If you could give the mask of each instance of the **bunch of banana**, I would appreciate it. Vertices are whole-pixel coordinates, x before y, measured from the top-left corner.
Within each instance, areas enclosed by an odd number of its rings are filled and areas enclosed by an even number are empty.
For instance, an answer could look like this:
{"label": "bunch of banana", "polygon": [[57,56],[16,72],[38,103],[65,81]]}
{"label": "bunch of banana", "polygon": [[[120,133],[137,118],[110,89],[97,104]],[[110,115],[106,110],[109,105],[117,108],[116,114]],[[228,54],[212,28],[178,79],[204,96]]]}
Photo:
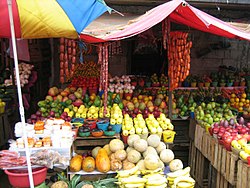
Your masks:
{"label": "bunch of banana", "polygon": [[124,114],[124,118],[122,124],[122,132],[124,136],[128,136],[130,133],[130,135],[135,134],[135,129],[133,124],[133,120],[128,114]]}
{"label": "bunch of banana", "polygon": [[116,178],[118,178],[118,182],[115,183],[118,185],[122,188],[144,188],[144,186],[147,181],[147,179],[145,178],[139,177],[140,172],[137,165],[131,169],[127,170],[118,171],[117,174]]}
{"label": "bunch of banana", "polygon": [[172,187],[174,186],[174,183],[177,178],[184,177],[190,177],[190,167],[186,167],[186,168],[180,170],[174,171],[176,172],[171,172],[167,174],[168,185]]}
{"label": "bunch of banana", "polygon": [[159,173],[155,173],[151,174],[147,174],[142,177],[147,179],[147,181],[145,185],[146,188],[166,188],[167,186],[167,181],[165,175],[162,173],[163,174]]}
{"label": "bunch of banana", "polygon": [[195,180],[193,178],[186,176],[179,176],[181,177],[177,177],[174,181],[173,188],[194,188],[195,184]]}

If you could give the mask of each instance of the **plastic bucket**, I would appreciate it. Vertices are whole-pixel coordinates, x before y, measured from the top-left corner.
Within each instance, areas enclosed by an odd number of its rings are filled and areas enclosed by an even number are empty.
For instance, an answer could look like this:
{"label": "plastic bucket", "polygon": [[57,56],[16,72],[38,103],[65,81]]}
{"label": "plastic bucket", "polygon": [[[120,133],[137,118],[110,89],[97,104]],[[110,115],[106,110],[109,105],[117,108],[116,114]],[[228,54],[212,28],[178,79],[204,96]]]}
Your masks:
{"label": "plastic bucket", "polygon": [[116,131],[116,133],[120,133],[121,132],[122,124],[116,124],[112,125],[112,130]]}
{"label": "plastic bucket", "polygon": [[167,130],[163,131],[163,138],[164,142],[169,143],[173,143],[176,132],[171,130]]}
{"label": "plastic bucket", "polygon": [[126,143],[127,145],[128,136],[123,136],[125,135],[121,134],[122,135],[122,139],[125,145]]}
{"label": "plastic bucket", "polygon": [[105,131],[106,131],[109,125],[109,122],[101,121],[96,123],[97,124],[97,128],[102,130]]}
{"label": "plastic bucket", "polygon": [[[24,170],[7,170],[3,171],[8,175],[8,178],[10,183],[13,187],[24,188],[29,188],[30,186],[29,181],[28,170],[26,169]],[[33,173],[32,171],[34,183],[35,186],[40,184],[43,183],[46,178],[47,172],[47,168],[45,167],[41,167],[43,168],[38,168],[32,169]]]}

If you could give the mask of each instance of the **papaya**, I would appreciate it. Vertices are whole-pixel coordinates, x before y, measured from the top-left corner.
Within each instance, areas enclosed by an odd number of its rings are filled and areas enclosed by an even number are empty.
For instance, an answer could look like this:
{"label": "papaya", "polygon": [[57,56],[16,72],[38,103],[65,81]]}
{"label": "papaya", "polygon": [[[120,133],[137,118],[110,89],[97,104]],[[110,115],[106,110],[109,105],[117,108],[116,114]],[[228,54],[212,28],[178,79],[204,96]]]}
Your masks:
{"label": "papaya", "polygon": [[102,148],[100,149],[99,150],[96,157],[96,166],[97,170],[103,173],[105,173],[109,171],[111,167],[110,160],[106,150]]}

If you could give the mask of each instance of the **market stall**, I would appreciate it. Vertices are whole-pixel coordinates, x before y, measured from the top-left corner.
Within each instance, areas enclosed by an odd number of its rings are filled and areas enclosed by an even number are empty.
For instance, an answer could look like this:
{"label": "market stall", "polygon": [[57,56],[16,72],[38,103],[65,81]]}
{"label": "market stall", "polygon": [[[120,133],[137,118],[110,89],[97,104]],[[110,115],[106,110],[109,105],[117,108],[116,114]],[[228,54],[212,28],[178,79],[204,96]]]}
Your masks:
{"label": "market stall", "polygon": [[[185,32],[170,32],[170,21],[185,24],[194,28],[232,38],[250,39],[249,35],[192,7],[183,1],[172,1],[156,8],[135,20],[119,31],[105,35],[87,30],[94,25],[88,27],[80,37],[84,40],[91,43],[118,40],[141,33],[159,22],[163,21],[163,45],[168,54],[168,74],[158,78],[153,74],[147,87],[145,78],[136,76],[128,76],[109,78],[108,71],[108,49],[109,43],[99,44],[98,49],[98,62],[86,62],[82,64],[76,64],[76,40],[61,38],[60,43],[60,80],[61,84],[72,83],[63,88],[53,87],[49,89],[47,97],[38,103],[38,112],[30,117],[24,129],[20,132],[20,125],[16,125],[16,136],[27,134],[28,142],[24,144],[22,139],[17,139],[12,145],[11,150],[21,152],[24,145],[30,145],[30,152],[35,151],[33,147],[41,149],[50,148],[54,151],[56,144],[61,150],[66,149],[68,154],[57,152],[62,155],[56,163],[61,163],[62,158],[71,156],[70,147],[74,143],[73,152],[77,152],[69,162],[69,175],[75,175],[72,179],[78,182],[81,175],[117,173],[118,179],[110,179],[111,183],[115,182],[119,185],[127,187],[132,186],[142,187],[146,186],[157,187],[175,186],[180,187],[184,185],[194,188],[195,180],[190,177],[190,167],[184,167],[181,159],[176,159],[172,150],[167,147],[173,142],[175,133],[171,120],[179,117],[184,120],[195,115],[196,119],[201,126],[205,127],[207,131],[211,129],[213,123],[221,120],[236,117],[226,102],[214,102],[201,99],[194,100],[194,96],[187,92],[171,94],[176,88],[185,90],[185,87],[179,88],[184,82],[191,83],[188,79],[190,64],[190,50],[192,43]],[[192,85],[194,87],[187,87],[187,90],[203,90],[206,95],[208,90],[217,90],[215,86],[206,85],[206,89]],[[39,153],[31,157],[33,164],[44,165],[44,161],[35,161],[43,154]],[[228,96],[228,90],[235,88],[228,84],[228,88],[219,88]],[[211,83],[211,78],[206,77],[201,83]],[[187,15],[192,15],[192,19],[196,19],[197,23],[189,21]],[[241,91],[241,98],[246,99],[245,92]],[[243,106],[249,103],[243,103],[238,106],[240,111]],[[69,181],[60,176],[61,181],[69,183]],[[218,116],[212,115],[212,109],[217,112]],[[164,12],[165,15],[157,16],[159,12]],[[137,85],[143,88],[139,93]],[[26,163],[20,160],[19,166]],[[169,91],[169,96],[166,96],[167,87]],[[221,84],[224,78],[220,76]],[[199,111],[193,110],[198,106]],[[238,90],[244,89],[242,85]],[[9,155],[14,154],[4,151]],[[154,92],[147,94],[149,90]],[[186,17],[184,21],[182,15]],[[119,28],[116,24],[114,28]]]}

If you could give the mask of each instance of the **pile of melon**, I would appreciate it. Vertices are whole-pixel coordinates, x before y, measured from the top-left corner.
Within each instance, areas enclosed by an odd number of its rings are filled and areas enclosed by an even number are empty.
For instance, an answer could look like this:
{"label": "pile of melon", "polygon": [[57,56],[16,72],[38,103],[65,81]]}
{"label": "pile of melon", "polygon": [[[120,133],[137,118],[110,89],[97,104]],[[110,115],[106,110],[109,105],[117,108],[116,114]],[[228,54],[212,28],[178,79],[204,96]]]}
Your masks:
{"label": "pile of melon", "polygon": [[[138,166],[139,170],[154,170],[160,168],[164,169],[166,165],[169,165],[170,171],[174,171],[182,169],[183,165],[182,161],[178,159],[174,159],[174,154],[172,150],[166,148],[165,143],[161,141],[160,137],[156,134],[150,135],[147,139],[143,139],[138,135],[134,134],[129,136],[127,141],[128,145],[126,149],[122,141],[118,139],[111,140],[109,144],[105,145],[103,148],[106,150],[110,160],[111,166],[111,170],[119,170],[123,169],[125,170],[133,168],[134,166]],[[94,154],[92,151],[92,155],[95,155],[97,149],[94,149]]]}

